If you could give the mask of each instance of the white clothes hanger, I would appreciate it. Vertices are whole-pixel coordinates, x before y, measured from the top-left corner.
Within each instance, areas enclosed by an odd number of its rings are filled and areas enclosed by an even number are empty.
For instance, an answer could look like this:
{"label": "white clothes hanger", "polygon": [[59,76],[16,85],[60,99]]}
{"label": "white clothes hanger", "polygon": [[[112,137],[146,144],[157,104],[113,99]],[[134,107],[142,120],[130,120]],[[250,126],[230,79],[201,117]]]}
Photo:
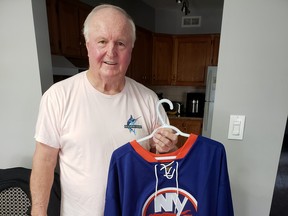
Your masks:
{"label": "white clothes hanger", "polygon": [[186,133],[185,133],[181,131],[176,127],[165,123],[165,122],[160,112],[160,105],[162,105],[162,103],[168,103],[171,110],[173,109],[173,105],[171,101],[167,99],[163,99],[159,100],[156,106],[156,111],[158,118],[159,118],[162,125],[154,130],[151,134],[138,140],[137,141],[137,142],[141,142],[149,139],[153,137],[156,131],[161,128],[169,128],[174,130],[175,132],[176,130],[176,135],[180,135],[185,137],[189,137],[191,135]]}
{"label": "white clothes hanger", "polygon": [[[168,103],[171,110],[173,109],[173,105],[171,101],[167,99],[162,99],[160,100],[159,100],[156,106],[156,110],[158,118],[159,118],[162,125],[154,130],[151,134],[145,137],[141,138],[137,140],[138,143],[152,138],[157,130],[161,128],[169,128],[174,130],[175,132],[176,130],[176,135],[180,135],[185,137],[189,137],[191,135],[186,133],[185,133],[181,131],[176,127],[165,123],[165,122],[160,112],[160,105],[162,105],[162,103]],[[175,156],[164,156],[162,157],[156,157],[157,160],[161,160],[174,159],[177,157]]]}

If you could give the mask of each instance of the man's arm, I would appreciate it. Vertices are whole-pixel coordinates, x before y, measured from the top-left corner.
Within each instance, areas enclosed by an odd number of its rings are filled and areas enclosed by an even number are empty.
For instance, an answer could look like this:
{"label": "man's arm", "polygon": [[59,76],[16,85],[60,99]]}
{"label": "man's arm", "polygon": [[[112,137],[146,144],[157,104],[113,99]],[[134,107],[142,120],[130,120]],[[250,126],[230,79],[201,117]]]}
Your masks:
{"label": "man's arm", "polygon": [[54,172],[57,161],[59,149],[53,148],[41,143],[37,142],[36,145],[36,149],[34,153],[32,169],[30,181],[30,188],[32,200],[32,205],[31,216],[47,216],[47,211],[50,195],[51,188],[54,180]]}

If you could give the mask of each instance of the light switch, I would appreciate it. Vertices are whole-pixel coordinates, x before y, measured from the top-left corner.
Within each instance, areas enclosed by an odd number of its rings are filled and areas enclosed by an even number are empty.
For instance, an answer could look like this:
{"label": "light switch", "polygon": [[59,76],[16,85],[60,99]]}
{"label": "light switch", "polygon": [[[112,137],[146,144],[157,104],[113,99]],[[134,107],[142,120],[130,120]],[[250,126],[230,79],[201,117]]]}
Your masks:
{"label": "light switch", "polygon": [[245,116],[243,115],[230,115],[230,121],[229,126],[228,139],[241,140],[243,139],[244,128],[245,120]]}
{"label": "light switch", "polygon": [[240,134],[240,130],[241,122],[240,121],[237,121],[233,122],[232,136],[233,135],[239,135]]}

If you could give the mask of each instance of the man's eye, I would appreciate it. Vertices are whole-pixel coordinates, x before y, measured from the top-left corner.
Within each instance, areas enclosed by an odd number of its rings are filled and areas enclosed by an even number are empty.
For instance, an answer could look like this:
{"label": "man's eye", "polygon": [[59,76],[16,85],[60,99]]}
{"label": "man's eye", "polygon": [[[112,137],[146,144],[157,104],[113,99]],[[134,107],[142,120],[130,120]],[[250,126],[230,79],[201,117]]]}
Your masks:
{"label": "man's eye", "polygon": [[103,44],[107,43],[103,40],[99,41],[98,40],[98,44]]}
{"label": "man's eye", "polygon": [[118,42],[118,44],[117,42],[118,46],[124,46],[126,45],[122,42]]}

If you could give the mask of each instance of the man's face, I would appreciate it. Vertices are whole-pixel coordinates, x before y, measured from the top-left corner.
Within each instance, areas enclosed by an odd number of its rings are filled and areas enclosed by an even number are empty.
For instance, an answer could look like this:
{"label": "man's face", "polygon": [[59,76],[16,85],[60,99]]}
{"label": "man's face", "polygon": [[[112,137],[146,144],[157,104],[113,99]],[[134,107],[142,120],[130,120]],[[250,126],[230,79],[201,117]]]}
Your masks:
{"label": "man's face", "polygon": [[111,11],[110,10],[101,12],[93,17],[90,23],[89,34],[89,39],[86,43],[88,54],[90,67],[89,69],[94,73],[107,78],[116,76],[121,77],[125,76],[125,74],[130,63],[132,50],[132,44],[131,27],[126,19],[119,12]]}

